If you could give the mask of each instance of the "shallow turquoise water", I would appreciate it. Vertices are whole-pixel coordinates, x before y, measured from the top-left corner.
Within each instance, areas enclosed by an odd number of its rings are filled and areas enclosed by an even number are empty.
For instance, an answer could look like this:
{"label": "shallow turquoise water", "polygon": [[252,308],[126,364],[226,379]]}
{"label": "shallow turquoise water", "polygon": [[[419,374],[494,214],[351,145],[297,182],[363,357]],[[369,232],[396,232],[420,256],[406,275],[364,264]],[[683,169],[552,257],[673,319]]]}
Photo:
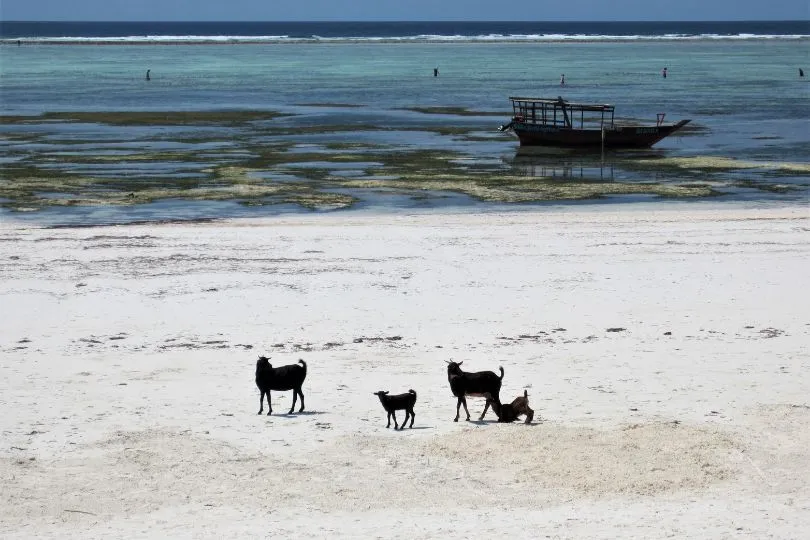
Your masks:
{"label": "shallow turquoise water", "polygon": [[[618,115],[654,120],[657,112],[667,112],[667,119],[690,118],[717,131],[749,129],[751,120],[777,122],[762,128],[807,143],[810,85],[798,76],[798,67],[810,67],[810,41],[729,41],[594,43],[385,43],[87,46],[56,45],[2,46],[1,110],[2,114],[35,114],[45,111],[88,110],[142,110],[281,109],[303,103],[345,103],[380,111],[398,107],[461,106],[477,110],[509,112],[509,95],[562,96],[569,100],[615,103]],[[566,74],[567,87],[559,87],[560,73]],[[666,80],[659,75],[665,65],[670,73]],[[432,68],[439,66],[440,77],[432,77]],[[144,80],[146,69],[151,69],[152,81]]]}
{"label": "shallow turquoise water", "polygon": [[[394,148],[442,148],[463,152],[479,160],[501,160],[510,167],[518,143],[507,137],[490,141],[466,141],[426,131],[397,131],[402,128],[460,125],[491,135],[512,114],[508,96],[564,97],[573,101],[614,103],[619,117],[655,122],[656,113],[666,112],[668,122],[690,117],[701,131],[687,136],[672,136],[655,146],[663,154],[687,156],[718,155],[759,161],[810,162],[810,77],[799,78],[798,67],[810,68],[810,40],[725,40],[600,42],[302,43],[176,45],[0,45],[0,114],[34,114],[57,111],[120,111],[256,109],[295,113],[273,121],[275,126],[367,125],[391,131],[358,131],[284,137],[303,144],[324,144],[336,141],[387,144]],[[148,126],[112,126],[52,123],[47,125],[0,126],[0,165],[19,159],[20,152],[109,151],[109,145],[149,149],[155,146],[156,129]],[[285,211],[290,209],[243,209],[228,203],[185,203],[187,217],[211,217]],[[178,200],[134,209],[87,209],[88,215],[132,214],[129,218],[165,219],[177,214]],[[213,133],[226,144],[233,131],[230,127],[159,127],[167,145],[184,134]],[[414,113],[404,107],[461,106],[475,111],[500,112],[503,116],[459,116]],[[48,149],[1,140],[5,131],[48,133]],[[124,175],[161,176],[153,165],[122,171]],[[778,195],[752,190],[749,197],[767,200]],[[380,205],[402,205],[402,200],[379,196]],[[72,208],[47,211],[78,216],[85,210]],[[799,175],[785,181],[808,186],[810,180]],[[72,141],[97,140],[97,144],[75,146]],[[356,107],[316,107],[312,104],[342,104]],[[449,204],[469,204],[454,195]],[[179,174],[167,163],[166,176]],[[565,73],[567,85],[559,86],[560,73]],[[664,80],[659,73],[666,66],[670,75]],[[152,81],[145,81],[145,70],[151,69]],[[790,197],[806,197],[807,189]],[[441,72],[433,78],[434,66]]]}

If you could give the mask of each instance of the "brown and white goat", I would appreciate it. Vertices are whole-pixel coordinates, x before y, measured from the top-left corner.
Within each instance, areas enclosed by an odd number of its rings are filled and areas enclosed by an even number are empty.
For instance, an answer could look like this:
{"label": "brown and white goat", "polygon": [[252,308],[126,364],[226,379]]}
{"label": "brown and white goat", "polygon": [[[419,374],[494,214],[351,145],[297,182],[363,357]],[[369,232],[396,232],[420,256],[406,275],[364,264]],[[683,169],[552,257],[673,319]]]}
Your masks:
{"label": "brown and white goat", "polygon": [[528,424],[533,420],[534,412],[529,406],[527,390],[524,390],[524,395],[516,398],[510,403],[502,404],[494,400],[491,395],[487,395],[487,403],[491,405],[498,418],[498,422],[505,423],[509,423],[515,421],[521,416],[526,415],[525,423]]}

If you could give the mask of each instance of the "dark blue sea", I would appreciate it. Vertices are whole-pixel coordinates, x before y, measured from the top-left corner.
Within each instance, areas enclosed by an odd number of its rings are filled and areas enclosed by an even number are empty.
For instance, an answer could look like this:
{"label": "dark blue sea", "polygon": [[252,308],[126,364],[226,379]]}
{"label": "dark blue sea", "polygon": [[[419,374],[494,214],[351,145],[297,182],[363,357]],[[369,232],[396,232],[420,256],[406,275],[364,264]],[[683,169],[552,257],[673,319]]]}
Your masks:
{"label": "dark blue sea", "polygon": [[540,21],[446,22],[48,22],[0,21],[0,39],[11,40],[21,39],[43,41],[61,40],[90,41],[106,39],[141,41],[153,40],[164,41],[302,41],[334,40],[477,41],[608,40],[613,39],[799,39],[810,36],[810,21],[662,22],[544,22]]}

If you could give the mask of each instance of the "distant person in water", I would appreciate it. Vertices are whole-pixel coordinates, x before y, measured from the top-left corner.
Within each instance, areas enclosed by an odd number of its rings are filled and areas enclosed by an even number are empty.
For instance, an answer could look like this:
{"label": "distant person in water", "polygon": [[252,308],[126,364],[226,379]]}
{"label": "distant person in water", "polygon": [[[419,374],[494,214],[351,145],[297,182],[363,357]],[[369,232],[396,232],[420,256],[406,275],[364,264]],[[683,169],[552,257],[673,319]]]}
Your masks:
{"label": "distant person in water", "polygon": [[564,86],[565,84],[565,75],[563,74],[561,74],[560,83],[561,86]]}
{"label": "distant person in water", "polygon": [[151,70],[149,68],[146,73],[146,77],[145,77],[147,81],[149,81],[151,80],[150,73]]}
{"label": "distant person in water", "polygon": [[437,77],[439,73],[439,71],[438,67],[437,67],[433,69],[433,73],[434,77]]}
{"label": "distant person in water", "polygon": [[804,77],[804,72],[802,68],[799,68],[799,77]]}
{"label": "distant person in water", "polygon": [[667,78],[667,67],[664,67],[662,71],[662,76],[663,78]]}

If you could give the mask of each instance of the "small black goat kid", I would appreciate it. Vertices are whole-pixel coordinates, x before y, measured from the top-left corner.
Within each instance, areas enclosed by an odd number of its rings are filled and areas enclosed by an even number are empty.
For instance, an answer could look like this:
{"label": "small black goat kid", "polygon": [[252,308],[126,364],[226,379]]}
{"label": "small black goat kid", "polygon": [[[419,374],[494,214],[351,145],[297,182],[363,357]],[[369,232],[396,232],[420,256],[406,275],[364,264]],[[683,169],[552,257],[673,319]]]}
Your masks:
{"label": "small black goat kid", "polygon": [[470,415],[468,410],[465,396],[482,397],[489,396],[482,414],[479,420],[483,420],[491,402],[500,406],[499,394],[505,371],[500,367],[500,378],[493,371],[471,372],[464,372],[460,367],[463,362],[448,362],[447,372],[452,394],[458,398],[457,407],[457,415],[453,421],[458,422],[460,406],[463,405],[467,416],[466,420],[470,421]]}
{"label": "small black goat kid", "polygon": [[[408,393],[393,395],[388,395],[389,391],[379,391],[374,393],[379,399],[388,414],[388,423],[386,428],[390,428],[391,418],[394,418],[395,429],[404,429],[410,415],[411,420],[409,428],[413,427],[415,416],[413,409],[417,396],[416,392],[411,388]],[[395,410],[406,410],[405,417],[401,426],[398,427]]]}
{"label": "small black goat kid", "polygon": [[307,365],[301,358],[298,364],[287,365],[273,368],[267,357],[260,356],[256,364],[255,382],[260,392],[260,409],[257,414],[263,414],[263,401],[266,393],[268,408],[267,416],[272,414],[270,390],[281,391],[293,390],[293,399],[291,408],[288,414],[293,414],[297,398],[300,394],[301,404],[298,412],[304,411],[304,396],[301,389],[307,373]]}
{"label": "small black goat kid", "polygon": [[499,419],[498,422],[503,423],[510,423],[515,421],[521,416],[526,415],[525,423],[530,424],[534,416],[534,412],[529,406],[527,390],[524,390],[524,395],[516,398],[509,404],[504,404],[496,403],[489,394],[486,396],[488,402]]}

